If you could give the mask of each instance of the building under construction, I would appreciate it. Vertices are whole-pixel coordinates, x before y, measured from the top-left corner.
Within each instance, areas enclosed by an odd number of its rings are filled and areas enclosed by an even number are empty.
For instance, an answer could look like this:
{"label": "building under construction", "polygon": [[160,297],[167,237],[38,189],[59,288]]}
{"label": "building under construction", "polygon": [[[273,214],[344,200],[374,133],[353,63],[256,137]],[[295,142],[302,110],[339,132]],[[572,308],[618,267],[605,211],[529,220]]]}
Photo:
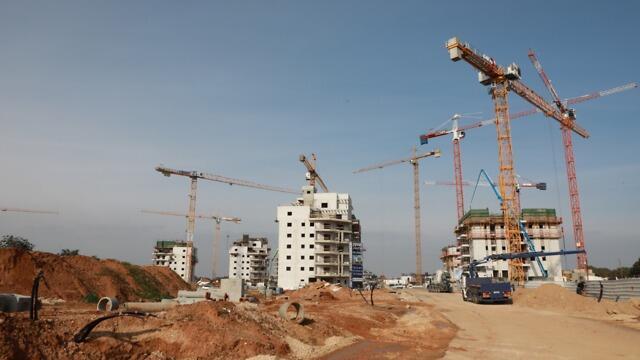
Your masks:
{"label": "building under construction", "polygon": [[195,265],[197,262],[197,249],[194,247],[192,242],[188,242],[176,240],[174,241],[157,241],[153,254],[153,265],[168,267],[179,275],[184,280],[187,282],[191,282],[193,276]]}
{"label": "building under construction", "polygon": [[460,255],[460,248],[455,245],[449,245],[441,248],[441,254],[440,258],[443,264],[443,269],[451,273],[455,270],[453,269],[460,267],[461,262]]}
{"label": "building under construction", "polygon": [[[471,261],[481,259],[492,254],[509,253],[509,247],[504,235],[504,222],[502,214],[491,214],[488,209],[472,209],[465,213],[455,230],[459,255],[459,264],[466,273]],[[543,251],[552,252],[561,250],[560,241],[562,237],[562,219],[556,216],[555,209],[522,209],[522,216],[526,230],[536,251]],[[542,257],[537,260],[525,261],[524,268],[527,280],[545,278],[556,281],[562,281],[562,274],[561,257]],[[478,275],[482,277],[497,277],[508,278],[508,263],[504,261],[493,261],[477,266]],[[523,238],[522,243],[522,250],[526,249],[527,245]]]}
{"label": "building under construction", "polygon": [[259,283],[266,284],[268,277],[268,255],[270,250],[267,238],[263,237],[252,238],[247,234],[243,234],[242,239],[235,241],[229,250],[229,278],[241,278],[247,283],[255,286]]}
{"label": "building under construction", "polygon": [[316,193],[314,186],[303,186],[303,196],[292,204],[278,207],[277,212],[279,235],[278,266],[278,286],[287,289],[297,289],[312,282],[325,281],[355,287],[361,287],[363,274],[362,253],[360,234],[360,223],[352,212],[352,205],[350,195],[342,193]]}

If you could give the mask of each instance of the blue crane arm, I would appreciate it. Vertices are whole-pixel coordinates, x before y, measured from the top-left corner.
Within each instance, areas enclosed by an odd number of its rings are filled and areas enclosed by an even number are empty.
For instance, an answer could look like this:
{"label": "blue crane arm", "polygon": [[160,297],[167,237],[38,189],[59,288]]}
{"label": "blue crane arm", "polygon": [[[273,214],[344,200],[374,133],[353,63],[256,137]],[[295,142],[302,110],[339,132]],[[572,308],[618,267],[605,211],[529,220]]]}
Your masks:
{"label": "blue crane arm", "polygon": [[[481,169],[477,179],[471,201],[473,201],[478,184],[482,175],[484,177],[491,187],[498,200],[502,206],[503,199],[497,187],[485,170]],[[523,223],[519,220],[519,227],[520,231],[526,242],[530,252],[535,252],[535,247],[525,228]],[[548,273],[539,257],[536,257],[536,262],[541,271],[543,276],[547,278]]]}
{"label": "blue crane arm", "polygon": [[489,255],[480,260],[475,260],[470,263],[470,274],[472,278],[477,277],[476,267],[481,264],[486,263],[490,261],[501,260],[520,259],[524,259],[533,257],[537,258],[547,256],[562,256],[582,253],[586,253],[586,251],[582,249],[580,250],[564,250],[552,252],[537,251],[529,252],[511,253],[495,254]]}

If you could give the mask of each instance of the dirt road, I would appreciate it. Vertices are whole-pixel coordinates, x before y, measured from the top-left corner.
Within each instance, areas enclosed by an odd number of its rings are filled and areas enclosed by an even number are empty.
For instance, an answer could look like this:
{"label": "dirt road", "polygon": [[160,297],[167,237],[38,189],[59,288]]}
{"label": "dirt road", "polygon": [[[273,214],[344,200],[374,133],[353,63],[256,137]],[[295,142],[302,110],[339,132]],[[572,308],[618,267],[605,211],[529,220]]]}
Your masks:
{"label": "dirt road", "polygon": [[422,301],[435,306],[434,310],[439,311],[460,329],[450,344],[444,358],[453,359],[483,358],[488,359],[500,358],[555,359],[585,359],[640,358],[640,330],[618,324],[613,321],[596,320],[547,311],[507,305],[480,305],[463,302],[459,294],[445,294],[429,293],[424,290],[413,289],[403,292],[407,300]]}

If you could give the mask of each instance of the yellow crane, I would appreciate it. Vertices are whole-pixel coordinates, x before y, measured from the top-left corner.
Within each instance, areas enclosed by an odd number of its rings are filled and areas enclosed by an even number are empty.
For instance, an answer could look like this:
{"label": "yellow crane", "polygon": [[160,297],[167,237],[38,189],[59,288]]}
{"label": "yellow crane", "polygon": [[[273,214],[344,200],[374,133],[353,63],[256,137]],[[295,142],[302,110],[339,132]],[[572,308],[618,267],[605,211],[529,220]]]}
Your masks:
{"label": "yellow crane", "polygon": [[[237,224],[241,222],[241,219],[237,217],[233,217],[214,215],[208,215],[196,214],[194,218],[213,220],[214,222],[214,235],[212,247],[212,264],[211,273],[212,279],[216,278],[218,274],[218,262],[221,254],[220,247],[221,225],[221,221],[231,222]],[[140,211],[143,213],[164,215],[184,217],[187,218],[188,214],[178,212],[166,211],[144,210],[144,209]]]}
{"label": "yellow crane", "polygon": [[411,157],[389,161],[373,165],[353,171],[353,173],[360,173],[383,168],[394,165],[404,163],[411,163],[413,170],[414,202],[415,241],[416,249],[416,282],[419,284],[423,284],[422,259],[421,224],[420,207],[420,200],[419,187],[420,183],[419,178],[419,161],[428,157],[440,157],[441,153],[439,149],[425,153],[417,154],[414,146],[412,150],[413,153]]}
{"label": "yellow crane", "polygon": [[[556,120],[565,127],[585,138],[589,136],[588,132],[575,122],[575,118],[558,110],[555,106],[548,103],[539,95],[521,81],[521,74],[519,66],[513,63],[505,68],[499,65],[490,57],[473,48],[467,43],[462,42],[455,37],[447,41],[446,46],[451,60],[455,62],[461,60],[465,61],[478,71],[478,80],[483,86],[491,85],[490,92],[494,105],[498,147],[499,169],[498,185],[500,193],[503,199],[502,208],[505,236],[509,252],[514,253],[523,252],[525,248],[519,226],[521,212],[517,199],[517,182],[512,153],[512,144],[508,100],[509,91],[514,92],[522,98],[540,110],[543,114]],[[516,258],[509,261],[509,277],[512,282],[523,283],[526,279],[523,259]]]}
{"label": "yellow crane", "polygon": [[311,162],[303,153],[299,157],[299,161],[306,167],[307,171],[306,177],[309,185],[315,187],[316,182],[318,183],[324,192],[329,192],[328,188],[322,179],[317,172],[317,168],[316,166],[317,162],[317,158],[315,153],[311,153]]}

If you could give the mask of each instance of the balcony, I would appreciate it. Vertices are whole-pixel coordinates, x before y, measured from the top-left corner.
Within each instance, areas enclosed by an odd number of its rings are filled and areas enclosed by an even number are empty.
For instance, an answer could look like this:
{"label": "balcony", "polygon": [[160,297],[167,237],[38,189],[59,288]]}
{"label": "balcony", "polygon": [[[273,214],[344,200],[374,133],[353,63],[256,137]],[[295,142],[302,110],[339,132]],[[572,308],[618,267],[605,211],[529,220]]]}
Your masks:
{"label": "balcony", "polygon": [[340,264],[336,261],[326,260],[317,260],[315,264],[317,266],[337,266]]}
{"label": "balcony", "polygon": [[319,237],[314,241],[317,243],[318,243],[337,244],[342,243],[339,239],[326,239]]}
{"label": "balcony", "polygon": [[316,273],[316,277],[348,277],[351,275],[349,274],[341,274],[334,272],[325,272],[321,273]]}
{"label": "balcony", "polygon": [[341,252],[337,250],[339,249],[333,248],[326,249],[322,248],[316,248],[315,254],[328,254],[337,255]]}

